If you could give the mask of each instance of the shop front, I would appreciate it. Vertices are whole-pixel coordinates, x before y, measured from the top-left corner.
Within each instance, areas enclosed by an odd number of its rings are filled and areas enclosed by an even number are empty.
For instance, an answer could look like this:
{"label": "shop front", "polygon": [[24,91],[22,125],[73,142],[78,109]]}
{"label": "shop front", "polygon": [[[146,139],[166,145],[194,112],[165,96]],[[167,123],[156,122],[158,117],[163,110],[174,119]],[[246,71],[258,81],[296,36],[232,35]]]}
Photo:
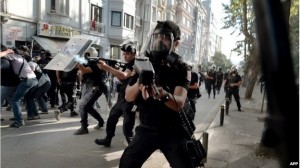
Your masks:
{"label": "shop front", "polygon": [[38,44],[41,48],[45,50],[49,50],[52,54],[52,55],[56,55],[64,46],[72,36],[77,35],[79,35],[79,31],[76,30],[70,26],[65,25],[51,24],[47,22],[38,22],[37,25],[37,35],[32,37],[34,44]]}

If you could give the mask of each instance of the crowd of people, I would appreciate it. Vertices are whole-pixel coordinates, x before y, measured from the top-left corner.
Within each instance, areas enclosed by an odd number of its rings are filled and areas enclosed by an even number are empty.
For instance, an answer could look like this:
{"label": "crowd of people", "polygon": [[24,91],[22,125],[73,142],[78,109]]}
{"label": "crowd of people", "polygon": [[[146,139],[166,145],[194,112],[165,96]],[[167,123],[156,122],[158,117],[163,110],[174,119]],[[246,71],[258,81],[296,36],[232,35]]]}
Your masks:
{"label": "crowd of people", "polygon": [[[19,128],[25,124],[21,111],[22,101],[25,100],[27,112],[27,120],[35,120],[40,119],[40,114],[48,114],[47,102],[51,108],[56,108],[55,113],[56,120],[60,120],[61,113],[70,110],[70,118],[80,114],[81,127],[75,131],[73,135],[81,135],[88,134],[88,115],[92,115],[99,123],[93,128],[98,129],[104,127],[105,122],[100,113],[94,108],[94,104],[101,95],[107,91],[104,78],[107,71],[119,81],[117,101],[111,109],[106,124],[106,136],[101,139],[96,139],[94,143],[107,147],[111,146],[112,139],[115,135],[116,126],[119,119],[123,115],[123,132],[128,144],[120,160],[120,168],[140,168],[154,151],[158,149],[163,153],[172,167],[179,167],[190,168],[195,167],[190,161],[190,154],[183,144],[187,143],[187,138],[178,112],[188,103],[196,114],[196,102],[201,96],[200,87],[203,81],[209,98],[212,93],[213,98],[220,93],[221,87],[225,86],[226,97],[231,98],[232,94],[237,102],[238,110],[241,111],[241,106],[239,102],[238,89],[241,83],[241,79],[234,68],[227,74],[223,74],[221,67],[217,72],[215,66],[211,67],[207,73],[197,73],[193,71],[193,65],[182,61],[181,56],[176,52],[180,44],[181,30],[173,21],[158,21],[155,27],[143,52],[153,67],[153,71],[146,70],[138,71],[134,67],[137,51],[133,42],[124,43],[121,48],[127,67],[121,68],[112,67],[102,60],[85,64],[77,64],[73,70],[68,72],[43,69],[52,58],[50,51],[41,51],[39,55],[33,58],[30,54],[30,49],[26,46],[22,46],[17,49],[6,49],[1,52],[1,106],[5,99],[12,107],[14,118],[10,127]],[[81,100],[78,105],[79,112],[74,111],[76,106],[74,95],[77,88],[81,91]],[[91,47],[85,52],[84,57],[99,56],[95,48]],[[139,114],[139,124],[134,128],[137,110]],[[36,101],[39,106],[41,113],[37,112]],[[8,78],[4,76],[16,76],[16,78]],[[59,106],[59,93],[62,102]]]}

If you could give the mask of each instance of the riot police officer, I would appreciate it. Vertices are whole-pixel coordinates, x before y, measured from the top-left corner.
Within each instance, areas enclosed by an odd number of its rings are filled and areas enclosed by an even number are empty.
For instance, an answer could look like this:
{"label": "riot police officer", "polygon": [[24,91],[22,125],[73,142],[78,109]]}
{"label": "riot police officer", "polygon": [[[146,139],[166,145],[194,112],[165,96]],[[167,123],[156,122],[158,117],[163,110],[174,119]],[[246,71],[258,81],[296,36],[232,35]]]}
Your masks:
{"label": "riot police officer", "polygon": [[207,73],[206,77],[207,85],[208,98],[210,98],[211,90],[213,91],[213,97],[215,100],[216,88],[216,75],[215,68],[217,68],[213,65],[209,70]]}
{"label": "riot police officer", "polygon": [[109,116],[107,121],[106,132],[107,136],[103,139],[95,139],[95,143],[99,145],[103,145],[106,147],[110,147],[112,138],[115,134],[116,127],[119,118],[123,115],[124,118],[123,123],[123,132],[129,145],[133,136],[133,130],[135,122],[135,111],[131,111],[135,103],[125,101],[125,90],[128,82],[131,76],[133,70],[133,66],[136,53],[136,48],[132,42],[129,42],[122,45],[121,49],[123,52],[124,59],[127,64],[124,69],[116,69],[107,65],[105,62],[100,60],[98,64],[101,69],[108,71],[118,78],[121,83],[118,95],[117,101],[110,111]]}
{"label": "riot police officer", "polygon": [[235,66],[232,66],[230,73],[228,74],[226,79],[224,81],[224,86],[226,93],[226,110],[229,110],[229,105],[231,101],[233,95],[234,98],[236,102],[238,109],[239,113],[240,112],[242,111],[241,106],[239,92],[239,88],[242,82],[241,76],[237,73],[237,70]]}
{"label": "riot police officer", "polygon": [[169,162],[171,167],[192,168],[191,163],[185,151],[184,144],[186,141],[186,137],[183,132],[181,122],[177,108],[183,108],[187,96],[187,92],[190,81],[190,76],[187,64],[181,61],[181,57],[174,51],[179,44],[180,36],[180,29],[173,21],[158,21],[151,35],[145,51],[146,55],[152,64],[155,72],[154,76],[155,80],[152,84],[148,84],[152,79],[149,72],[145,71],[136,75],[130,79],[126,89],[125,99],[129,102],[135,102],[139,109],[140,124],[136,127],[133,139],[122,155],[120,161],[119,168],[140,168],[155,150],[159,149],[165,156]]}

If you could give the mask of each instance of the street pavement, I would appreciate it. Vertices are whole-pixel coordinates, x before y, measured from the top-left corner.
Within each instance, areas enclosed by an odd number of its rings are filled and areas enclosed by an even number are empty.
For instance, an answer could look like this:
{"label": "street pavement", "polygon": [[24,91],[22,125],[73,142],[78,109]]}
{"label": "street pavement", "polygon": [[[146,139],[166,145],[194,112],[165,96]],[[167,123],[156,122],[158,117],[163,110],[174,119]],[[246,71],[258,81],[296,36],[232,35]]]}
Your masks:
{"label": "street pavement", "polygon": [[[63,113],[60,121],[56,121],[54,117],[54,108],[49,108],[49,114],[41,115],[41,119],[30,121],[25,120],[26,126],[19,128],[9,128],[10,121],[8,120],[13,116],[11,111],[6,111],[4,107],[1,112],[1,118],[6,119],[1,124],[1,168],[15,168],[19,167],[26,168],[96,168],[114,168],[118,167],[120,157],[127,144],[122,132],[122,117],[119,121],[116,131],[116,135],[113,139],[111,148],[107,148],[94,144],[94,139],[105,137],[105,127],[99,130],[92,128],[97,124],[96,120],[89,116],[89,134],[76,136],[72,133],[80,127],[80,117],[69,117],[70,111]],[[202,137],[203,130],[209,134],[208,143],[208,156],[205,165],[206,168],[275,168],[279,167],[278,161],[277,157],[267,152],[259,146],[264,124],[263,120],[266,114],[266,100],[264,103],[263,113],[261,111],[263,96],[258,85],[254,89],[251,101],[243,98],[245,94],[245,88],[241,87],[240,91],[241,101],[243,112],[238,112],[235,102],[231,103],[229,114],[224,116],[223,126],[220,126],[220,108],[215,112],[212,118],[207,128],[202,126],[200,130],[198,129],[201,123],[197,123],[196,137]],[[161,152],[155,151],[142,167],[144,168],[169,168],[168,163]],[[107,120],[109,111],[103,95],[99,100],[101,108],[96,108],[105,120]],[[202,91],[202,97],[198,100],[197,104],[204,104],[208,101],[213,101],[213,99],[208,100],[206,92]],[[216,106],[220,107],[224,103],[223,96],[217,96]],[[197,106],[196,120],[201,112],[201,108]],[[24,108],[21,112],[26,119],[26,111]],[[135,124],[138,124],[138,119]]]}

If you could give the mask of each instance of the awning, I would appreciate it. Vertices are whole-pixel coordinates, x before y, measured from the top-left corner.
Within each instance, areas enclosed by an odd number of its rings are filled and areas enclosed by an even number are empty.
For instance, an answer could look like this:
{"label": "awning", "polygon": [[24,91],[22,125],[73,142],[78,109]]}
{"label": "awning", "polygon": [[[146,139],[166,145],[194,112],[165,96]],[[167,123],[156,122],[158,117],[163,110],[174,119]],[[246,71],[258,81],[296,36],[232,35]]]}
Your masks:
{"label": "awning", "polygon": [[65,39],[56,39],[43,37],[37,36],[32,36],[33,38],[43,49],[48,50],[53,54],[57,54],[60,49],[68,42],[68,39],[64,40]]}

